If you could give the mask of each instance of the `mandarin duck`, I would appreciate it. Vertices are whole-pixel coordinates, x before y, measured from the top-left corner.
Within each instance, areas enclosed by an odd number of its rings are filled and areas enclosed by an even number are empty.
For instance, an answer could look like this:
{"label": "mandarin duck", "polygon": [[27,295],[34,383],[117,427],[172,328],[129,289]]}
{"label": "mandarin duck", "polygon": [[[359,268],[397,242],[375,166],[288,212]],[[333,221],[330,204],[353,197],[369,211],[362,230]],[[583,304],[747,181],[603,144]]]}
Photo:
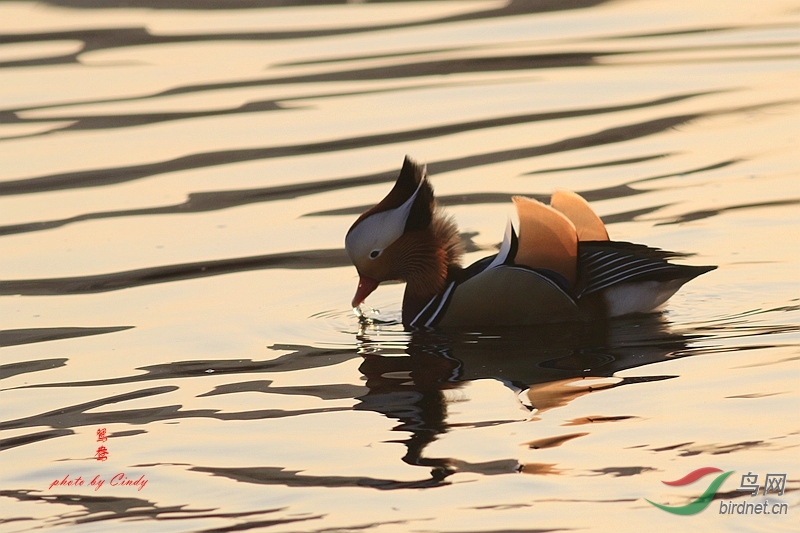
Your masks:
{"label": "mandarin duck", "polygon": [[402,307],[402,323],[408,329],[416,328],[524,325],[592,320],[652,311],[665,302],[686,282],[717,267],[676,265],[666,260],[681,255],[642,245],[610,240],[604,224],[583,198],[573,192],[555,191],[549,205],[521,196],[512,197],[519,220],[518,233],[509,219],[498,253],[481,259],[466,268],[460,266],[464,248],[455,222],[438,207],[424,167],[406,157],[398,178],[388,195],[356,220],[346,234],[345,248],[360,277],[352,305],[355,310],[384,281],[402,281],[406,283]]}

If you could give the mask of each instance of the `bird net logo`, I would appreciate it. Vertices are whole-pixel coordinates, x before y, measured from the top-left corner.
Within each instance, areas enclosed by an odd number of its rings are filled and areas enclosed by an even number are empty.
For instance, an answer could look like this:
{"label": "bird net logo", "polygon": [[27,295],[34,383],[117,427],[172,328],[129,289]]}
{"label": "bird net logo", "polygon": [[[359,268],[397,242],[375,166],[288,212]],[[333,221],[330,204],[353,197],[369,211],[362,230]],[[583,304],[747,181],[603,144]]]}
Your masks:
{"label": "bird net logo", "polygon": [[[716,475],[700,496],[690,503],[682,506],[672,506],[662,504],[646,499],[652,505],[664,511],[678,515],[693,515],[699,513],[708,507],[723,483],[734,471],[724,472],[718,468],[710,467],[705,467],[693,471],[681,478],[673,481],[662,481],[663,484],[673,487],[681,487],[689,485],[711,474]],[[763,495],[765,499],[760,503],[744,502],[736,503],[732,500],[728,501],[720,500],[719,514],[759,514],[768,515],[772,514],[783,515],[788,514],[788,504],[783,502],[771,502],[765,497],[770,493],[783,496],[787,474],[776,474],[768,473],[765,477],[763,488]],[[757,496],[761,487],[758,483],[758,475],[748,471],[742,478],[738,491],[749,492],[751,497]]]}

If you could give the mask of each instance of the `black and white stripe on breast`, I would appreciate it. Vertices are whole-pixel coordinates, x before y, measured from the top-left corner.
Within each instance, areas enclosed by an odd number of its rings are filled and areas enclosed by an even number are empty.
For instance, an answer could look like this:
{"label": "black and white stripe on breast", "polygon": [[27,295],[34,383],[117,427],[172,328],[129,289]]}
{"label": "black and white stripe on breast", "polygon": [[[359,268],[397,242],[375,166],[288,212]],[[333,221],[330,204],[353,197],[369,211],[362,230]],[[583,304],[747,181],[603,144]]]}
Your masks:
{"label": "black and white stripe on breast", "polygon": [[449,301],[456,284],[455,282],[450,282],[443,292],[433,297],[414,318],[409,325],[413,327],[434,327],[446,309],[446,306]]}

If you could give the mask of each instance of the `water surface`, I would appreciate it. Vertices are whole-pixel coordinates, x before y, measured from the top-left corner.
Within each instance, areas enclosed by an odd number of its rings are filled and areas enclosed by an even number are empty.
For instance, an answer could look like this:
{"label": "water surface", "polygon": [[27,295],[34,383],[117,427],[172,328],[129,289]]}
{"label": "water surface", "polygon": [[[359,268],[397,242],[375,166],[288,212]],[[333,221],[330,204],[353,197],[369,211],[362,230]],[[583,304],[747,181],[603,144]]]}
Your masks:
{"label": "water surface", "polygon": [[[475,1],[375,3],[235,1],[108,2],[53,0],[0,4],[0,530],[5,531],[448,531],[680,530],[791,531],[797,527],[800,430],[800,318],[799,9],[797,2]],[[427,164],[437,195],[458,222],[472,261],[491,253],[500,242],[514,193],[545,199],[555,187],[575,190],[591,201],[614,237],[688,254],[681,262],[720,266],[690,283],[659,313],[600,324],[454,332],[405,332],[400,324],[402,285],[386,285],[368,298],[376,321],[362,326],[348,307],[358,279],[343,250],[343,237],[354,218],[388,192],[406,153]],[[732,472],[706,510],[692,517],[667,514],[645,501],[684,506],[699,496],[711,478],[678,488],[662,484],[708,465]],[[747,472],[788,474],[784,493],[753,497],[736,489]],[[719,515],[720,503],[786,502],[787,515]]]}

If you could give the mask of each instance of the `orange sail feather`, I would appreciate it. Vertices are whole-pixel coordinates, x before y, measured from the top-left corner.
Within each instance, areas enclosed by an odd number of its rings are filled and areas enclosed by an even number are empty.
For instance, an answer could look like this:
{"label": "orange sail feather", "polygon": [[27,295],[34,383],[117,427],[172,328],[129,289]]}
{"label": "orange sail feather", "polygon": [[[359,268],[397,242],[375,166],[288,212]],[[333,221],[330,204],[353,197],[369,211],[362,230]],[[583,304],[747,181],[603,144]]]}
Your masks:
{"label": "orange sail feather", "polygon": [[578,237],[575,226],[564,214],[535,200],[517,195],[513,199],[520,221],[519,244],[514,263],[534,268],[545,268],[556,272],[566,278],[570,285],[574,285],[577,277],[577,251]]}
{"label": "orange sail feather", "polygon": [[578,241],[608,241],[609,237],[605,226],[600,218],[592,209],[586,200],[577,194],[573,192],[562,190],[556,190],[551,197],[550,205],[555,209],[564,214],[574,225],[578,236]]}

